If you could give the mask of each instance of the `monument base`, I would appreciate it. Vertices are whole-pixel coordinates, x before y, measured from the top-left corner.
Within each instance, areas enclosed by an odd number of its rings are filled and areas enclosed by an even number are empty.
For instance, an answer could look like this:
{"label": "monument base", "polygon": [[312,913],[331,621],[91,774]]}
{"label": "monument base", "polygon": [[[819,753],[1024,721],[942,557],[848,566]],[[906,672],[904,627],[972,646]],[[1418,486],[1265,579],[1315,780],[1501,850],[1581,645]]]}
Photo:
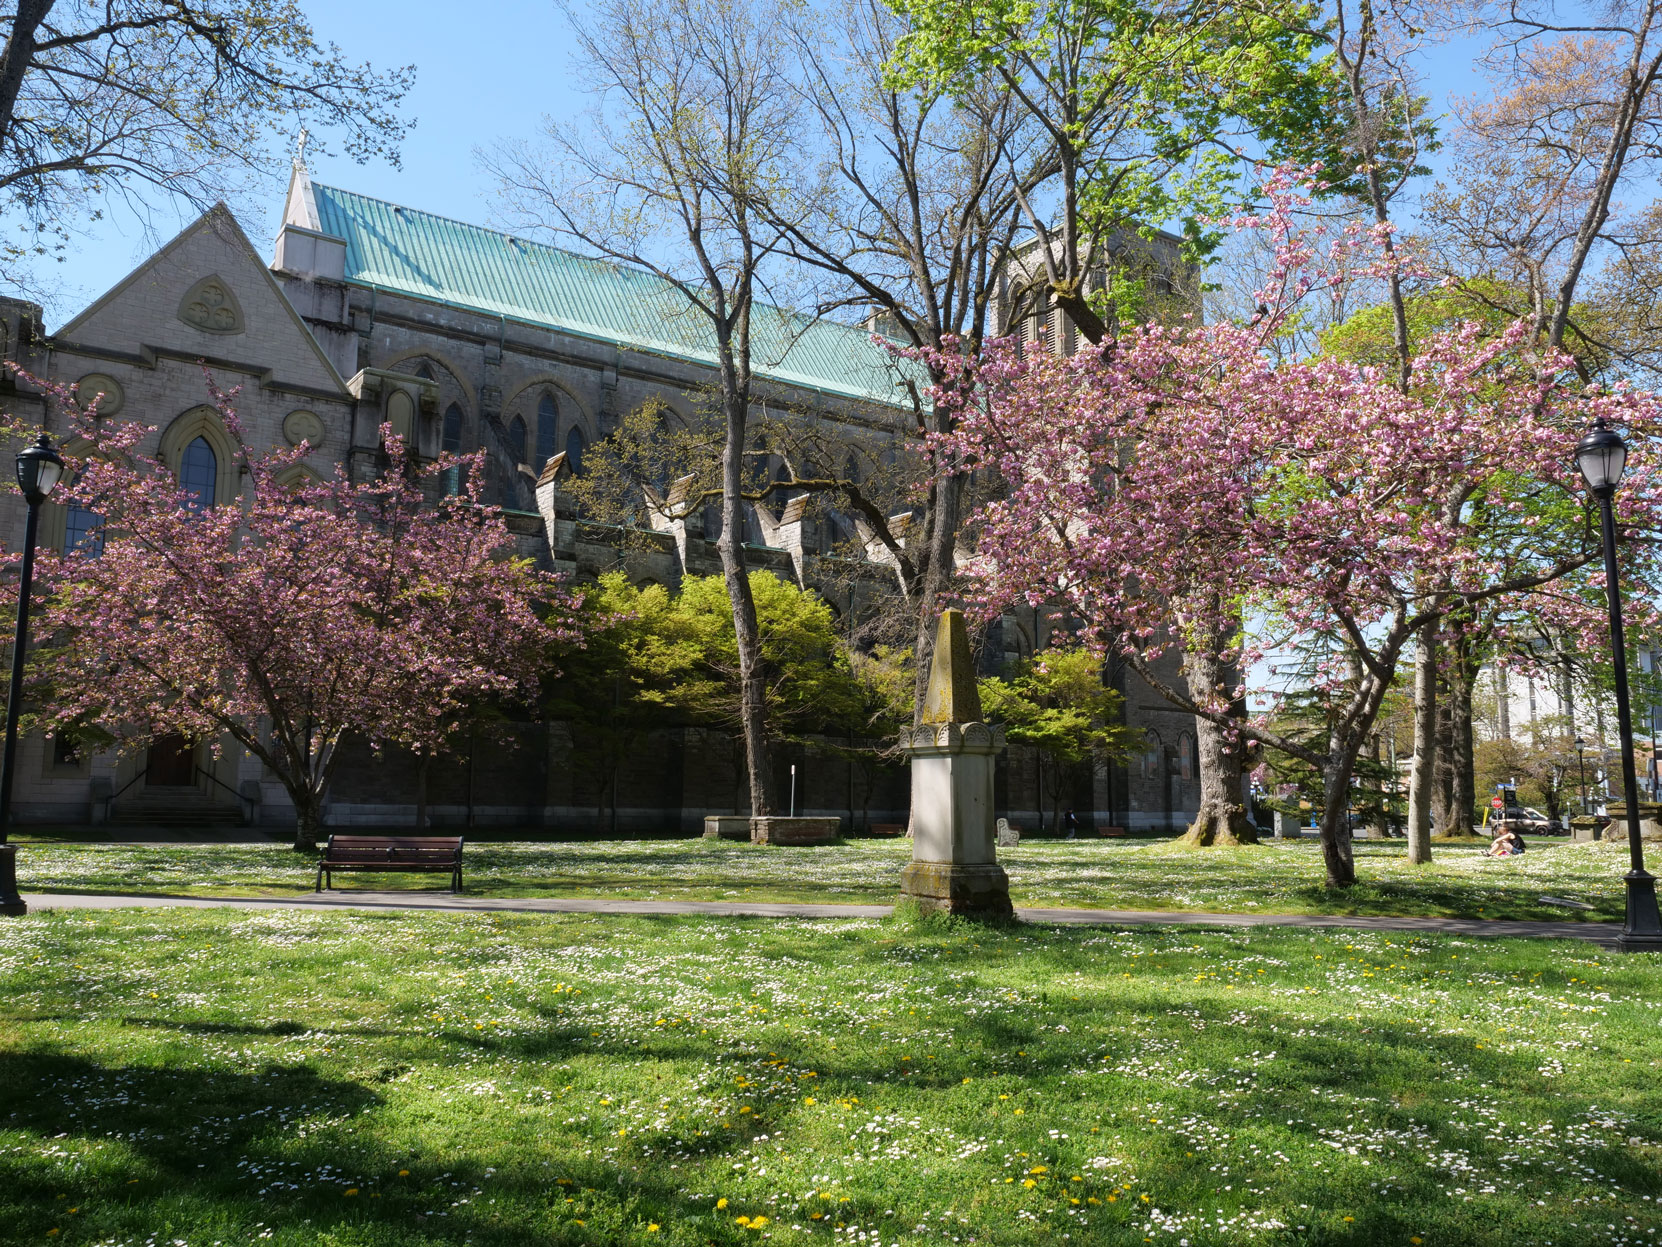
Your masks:
{"label": "monument base", "polygon": [[749,820],[750,841],[754,844],[793,845],[827,844],[835,842],[840,835],[841,821],[838,817],[800,817],[758,816]]}
{"label": "monument base", "polygon": [[717,838],[749,842],[751,835],[749,815],[709,815],[704,818],[703,838]]}
{"label": "monument base", "polygon": [[903,869],[901,879],[901,895],[914,900],[926,912],[944,912],[959,916],[987,919],[1011,919],[1014,912],[1009,897],[1008,877],[1003,867],[996,864],[964,864],[914,861]]}

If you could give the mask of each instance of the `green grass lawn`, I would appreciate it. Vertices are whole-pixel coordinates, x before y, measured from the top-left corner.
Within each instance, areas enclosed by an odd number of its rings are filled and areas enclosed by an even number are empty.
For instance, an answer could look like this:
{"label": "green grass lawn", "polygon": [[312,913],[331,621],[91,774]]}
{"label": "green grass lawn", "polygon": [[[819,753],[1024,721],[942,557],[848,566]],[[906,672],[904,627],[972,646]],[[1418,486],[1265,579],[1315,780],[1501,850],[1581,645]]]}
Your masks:
{"label": "green grass lawn", "polygon": [[[1195,850],[1164,840],[1033,842],[1000,851],[1017,905],[1237,912],[1462,916],[1476,918],[1621,919],[1625,846],[1541,842],[1521,859],[1487,859],[1478,843],[1436,846],[1430,866],[1409,865],[1401,842],[1358,842],[1358,887],[1339,893],[1327,892],[1319,848],[1314,841],[1272,843],[1255,848]],[[466,887],[474,896],[890,903],[911,842],[862,840],[811,848],[764,847],[697,839],[574,843],[477,842],[466,849]],[[226,895],[285,896],[311,890],[315,873],[306,860],[278,843],[144,845],[22,839],[17,863],[24,891],[143,892],[203,896]],[[433,888],[434,876],[339,876],[343,888]],[[1591,912],[1556,906],[1542,896],[1593,905]]]}
{"label": "green grass lawn", "polygon": [[1662,958],[1624,956],[1580,943],[1289,931],[985,929],[852,920],[623,919],[557,915],[166,911],[50,912],[0,923],[0,1243],[176,1247],[242,1244],[858,1244],[1401,1244],[1405,1247],[1655,1244],[1662,1229]]}

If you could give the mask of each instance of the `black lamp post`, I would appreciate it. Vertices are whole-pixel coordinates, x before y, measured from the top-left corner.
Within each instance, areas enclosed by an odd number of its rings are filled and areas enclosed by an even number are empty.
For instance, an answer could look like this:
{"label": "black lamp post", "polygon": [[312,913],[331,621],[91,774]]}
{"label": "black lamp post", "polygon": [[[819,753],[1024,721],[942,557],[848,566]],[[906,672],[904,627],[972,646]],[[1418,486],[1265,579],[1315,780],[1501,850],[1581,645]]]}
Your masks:
{"label": "black lamp post", "polygon": [[1582,815],[1586,816],[1589,812],[1584,761],[1584,750],[1586,743],[1584,739],[1577,734],[1574,743],[1578,757],[1578,768],[1580,792],[1580,806]]}
{"label": "black lamp post", "polygon": [[1654,878],[1644,868],[1623,624],[1621,611],[1612,498],[1624,472],[1627,449],[1625,442],[1599,418],[1577,445],[1575,452],[1577,466],[1600,507],[1619,734],[1631,868],[1626,875],[1626,918],[1617,946],[1623,951],[1662,951],[1662,916],[1659,912]]}
{"label": "black lamp post", "polygon": [[18,720],[20,716],[34,558],[40,507],[60,479],[65,466],[44,433],[35,444],[17,455],[16,466],[17,481],[28,507],[19,584],[17,616],[6,716],[4,749],[0,759],[0,914],[16,916],[26,913],[26,905],[17,889],[15,865],[16,847],[5,843],[10,820],[15,767]]}

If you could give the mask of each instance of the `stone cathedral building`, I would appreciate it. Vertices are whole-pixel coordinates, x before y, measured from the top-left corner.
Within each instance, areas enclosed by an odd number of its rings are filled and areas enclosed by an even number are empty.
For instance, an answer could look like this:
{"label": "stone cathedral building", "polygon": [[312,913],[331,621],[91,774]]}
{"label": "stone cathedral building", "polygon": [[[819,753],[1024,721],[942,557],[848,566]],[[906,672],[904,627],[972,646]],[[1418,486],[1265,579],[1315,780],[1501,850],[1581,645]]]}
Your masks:
{"label": "stone cathedral building", "polygon": [[[251,446],[308,441],[313,449],[301,472],[373,472],[380,424],[387,421],[422,453],[486,451],[488,497],[501,504],[524,552],[577,579],[620,563],[616,534],[578,520],[562,484],[621,416],[652,398],[687,413],[711,381],[713,360],[697,322],[654,276],[314,182],[297,163],[269,264],[225,208],[209,211],[68,323],[48,328],[37,305],[0,299],[0,351],[32,374],[105,394],[102,410],[156,427],[149,445],[207,505],[232,505],[246,487],[201,375],[204,362],[222,386],[240,385],[239,416]],[[145,755],[86,754],[67,742],[35,737],[21,745],[15,800],[20,822],[293,823],[283,787],[232,744],[215,753],[208,741],[158,740]],[[596,828],[595,782],[572,766],[564,724],[526,724],[513,740],[472,746],[428,779],[433,823]],[[892,360],[862,328],[780,315],[763,321],[757,353],[764,397],[803,416],[879,431],[900,429]],[[1185,821],[1199,800],[1192,722],[1135,681],[1121,682],[1129,722],[1146,730],[1149,749],[1128,767],[1104,767],[1070,799],[1086,824],[1163,828]],[[619,830],[692,830],[707,813],[730,812],[742,797],[731,744],[697,729],[666,731],[618,786]],[[857,776],[853,765],[817,756],[800,761],[799,811],[880,822],[905,821],[904,773]],[[328,800],[329,826],[409,824],[414,814],[415,768],[365,752],[341,767]],[[758,507],[749,537],[752,563],[810,586],[833,541],[797,502],[775,514]],[[712,533],[697,518],[632,539],[624,563],[633,579],[664,582],[717,569]],[[1031,828],[1038,802],[1035,758],[1013,748],[1000,767],[999,812]],[[990,632],[988,667],[1045,645],[1038,620],[1009,616]],[[42,510],[41,545],[61,549],[78,543],[96,518],[50,503]],[[7,382],[9,409],[52,425],[37,396]],[[8,549],[21,545],[23,505],[10,493],[4,523]],[[1065,331],[1047,322],[1023,327],[1025,335],[1053,344]],[[881,589],[889,573],[875,560],[862,582]]]}

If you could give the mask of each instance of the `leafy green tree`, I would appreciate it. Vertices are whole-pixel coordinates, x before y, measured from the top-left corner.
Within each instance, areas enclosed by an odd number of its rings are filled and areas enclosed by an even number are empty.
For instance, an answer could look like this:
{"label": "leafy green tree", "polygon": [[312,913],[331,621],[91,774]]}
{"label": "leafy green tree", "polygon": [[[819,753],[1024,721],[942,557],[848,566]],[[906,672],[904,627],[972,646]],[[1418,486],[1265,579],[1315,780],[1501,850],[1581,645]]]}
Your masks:
{"label": "leafy green tree", "polygon": [[1142,747],[1142,734],[1121,724],[1123,697],[1103,683],[1101,658],[1082,648],[1057,648],[1011,665],[1004,676],[984,678],[979,683],[983,714],[989,722],[1003,725],[1008,741],[1033,746],[1040,755],[1041,820],[1047,795],[1053,798],[1050,824],[1059,824],[1061,796],[1081,765],[1094,760],[1123,761]]}
{"label": "leafy green tree", "polygon": [[1302,155],[1311,134],[1324,133],[1344,93],[1331,64],[1320,58],[1322,22],[1317,7],[1303,3],[1232,3],[1225,0],[893,0],[910,27],[893,54],[896,76],[968,85],[989,76],[1011,93],[1034,120],[1048,144],[1036,161],[1044,176],[1042,194],[1024,191],[1020,205],[1037,243],[1026,293],[1038,307],[1054,301],[1093,344],[1113,335],[1116,317],[1145,315],[1146,274],[1127,272],[1125,282],[1099,283],[1104,270],[1121,267],[1129,236],[1153,223],[1180,221],[1192,260],[1211,252],[1222,235],[1201,220],[1227,212],[1246,143],[1276,152],[1294,139]]}
{"label": "leafy green tree", "polygon": [[[863,722],[867,700],[852,672],[831,608],[818,596],[763,570],[749,573],[751,593],[756,603],[764,693],[763,718],[770,741],[803,741],[806,736]],[[682,676],[663,695],[664,704],[674,707],[693,721],[740,731],[741,703],[739,655],[725,584],[721,576],[687,577],[664,622],[678,644],[690,650],[693,660]]]}
{"label": "leafy green tree", "polygon": [[[714,729],[732,741],[742,775],[740,666],[732,612],[723,576],[687,577],[677,594],[659,585],[634,586],[621,571],[603,574],[585,593],[586,645],[561,661],[562,675],[550,688],[543,704],[546,717],[571,724],[574,755],[602,779],[596,817],[616,819],[616,777],[625,760],[643,748],[652,730],[688,725]],[[765,571],[750,573],[750,588],[757,606],[765,689],[764,720],[771,743],[796,742],[842,752],[809,737],[838,734],[871,752],[864,742],[873,732],[892,738],[900,723],[890,724],[898,681],[909,680],[909,672],[885,675],[870,658],[860,660],[860,675],[849,658],[830,607],[816,595]]]}
{"label": "leafy green tree", "polygon": [[585,591],[581,614],[590,629],[584,646],[561,658],[561,675],[549,688],[543,705],[545,717],[571,725],[573,759],[589,773],[603,779],[597,787],[597,821],[608,818],[615,831],[617,776],[624,761],[641,747],[650,731],[688,721],[682,702],[696,683],[700,648],[681,620],[675,598],[661,585],[634,586],[622,572],[608,572]]}

